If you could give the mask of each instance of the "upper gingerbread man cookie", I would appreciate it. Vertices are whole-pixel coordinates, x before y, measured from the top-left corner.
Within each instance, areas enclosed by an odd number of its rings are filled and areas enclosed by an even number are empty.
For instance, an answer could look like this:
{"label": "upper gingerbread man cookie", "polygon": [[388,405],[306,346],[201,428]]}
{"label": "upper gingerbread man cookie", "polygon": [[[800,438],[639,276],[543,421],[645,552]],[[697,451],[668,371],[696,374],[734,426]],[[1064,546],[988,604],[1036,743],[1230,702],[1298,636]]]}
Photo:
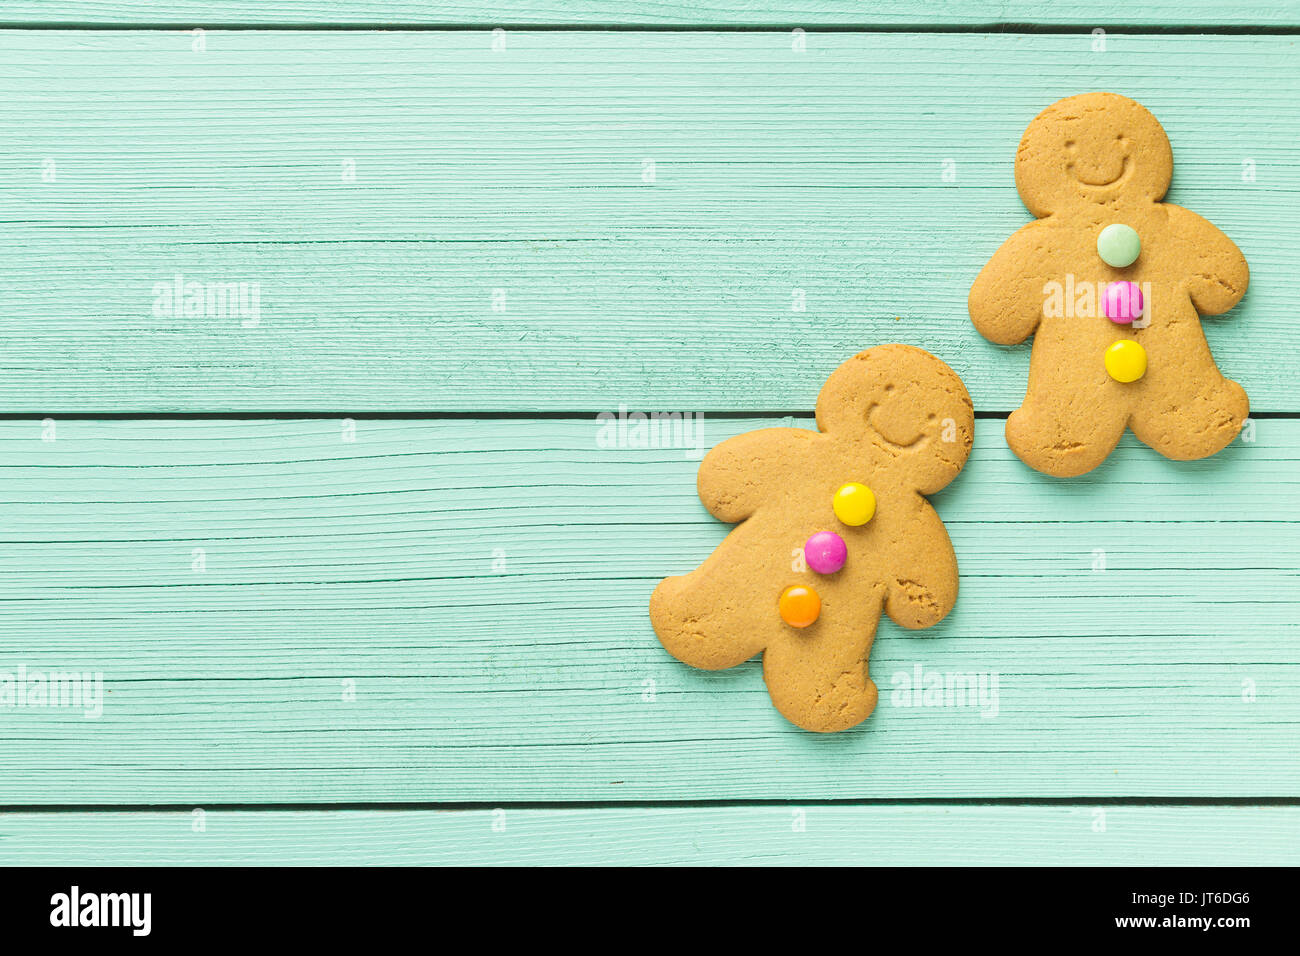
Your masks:
{"label": "upper gingerbread man cookie", "polygon": [[1237,435],[1250,407],[1244,389],[1218,372],[1198,317],[1225,312],[1242,298],[1248,283],[1248,267],[1240,250],[1214,225],[1194,213],[1161,200],[1170,185],[1173,161],[1169,140],[1155,117],[1135,100],[1100,91],[1066,98],[1045,109],[1027,127],[1016,154],[1015,179],[1020,197],[1037,218],[1009,237],[980,273],[969,293],[969,312],[978,331],[996,344],[1011,345],[1034,335],[1026,397],[1006,425],[1007,444],[1031,467],[1056,476],[1076,476],[1097,467],[1117,444],[1127,425],[1143,443],[1171,458],[1185,460],[1213,455]]}
{"label": "upper gingerbread man cookie", "polygon": [[974,410],[962,381],[946,364],[921,349],[887,344],[856,355],[834,371],[817,397],[817,432],[800,428],[769,428],[742,434],[717,445],[702,461],[697,481],[700,500],[719,520],[740,523],[695,572],[662,581],[650,599],[651,622],[665,648],[680,661],[703,669],[727,669],[763,652],[763,672],[773,703],[789,720],[806,729],[825,732],[842,730],[863,721],[875,707],[878,689],[868,676],[867,662],[881,609],[903,627],[922,628],[938,622],[954,606],[958,585],[956,560],[942,521],[923,495],[944,488],[962,468],[971,449]]}

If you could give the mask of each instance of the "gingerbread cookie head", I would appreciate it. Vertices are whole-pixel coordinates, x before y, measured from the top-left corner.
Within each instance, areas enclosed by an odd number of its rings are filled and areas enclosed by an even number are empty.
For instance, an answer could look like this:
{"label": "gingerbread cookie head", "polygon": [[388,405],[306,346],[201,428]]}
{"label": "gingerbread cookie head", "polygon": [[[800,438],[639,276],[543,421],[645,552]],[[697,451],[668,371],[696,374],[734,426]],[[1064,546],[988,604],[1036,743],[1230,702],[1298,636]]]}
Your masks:
{"label": "gingerbread cookie head", "polygon": [[683,662],[704,669],[729,668],[761,653],[768,691],[778,710],[799,727],[827,733],[862,722],[875,707],[877,692],[867,673],[868,655],[881,609],[903,627],[920,628],[936,623],[952,608],[957,592],[956,560],[941,521],[922,494],[948,485],[969,456],[973,432],[973,408],[961,380],[941,361],[920,349],[888,344],[854,356],[833,372],[817,399],[817,431],[801,428],[769,428],[742,434],[715,447],[701,464],[697,486],[702,503],[719,519],[740,523],[696,571],[662,581],[649,601],[652,624],[666,650]]}
{"label": "gingerbread cookie head", "polygon": [[901,345],[885,345],[860,353],[841,365],[830,377],[817,397],[816,416],[819,429],[827,434],[858,434],[885,458],[899,465],[910,485],[924,494],[944,488],[960,471],[969,453],[974,410],[962,381],[945,363],[923,350]]}
{"label": "gingerbread cookie head", "polygon": [[1023,202],[1038,218],[1088,204],[1113,202],[1118,197],[1155,202],[1164,196],[1171,181],[1173,161],[1170,143],[1161,125],[1145,107],[1122,95],[1099,92],[1079,95],[1060,100],[1041,112],[1028,126],[1019,144],[1015,166],[1015,182]]}

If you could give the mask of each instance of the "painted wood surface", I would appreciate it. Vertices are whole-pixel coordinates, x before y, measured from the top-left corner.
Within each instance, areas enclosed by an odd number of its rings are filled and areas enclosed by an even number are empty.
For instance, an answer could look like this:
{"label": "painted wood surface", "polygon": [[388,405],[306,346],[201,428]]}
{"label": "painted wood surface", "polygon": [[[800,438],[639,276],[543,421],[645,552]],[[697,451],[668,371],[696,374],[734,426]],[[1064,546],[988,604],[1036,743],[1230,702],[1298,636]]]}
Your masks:
{"label": "painted wood surface", "polygon": [[[1299,409],[1296,262],[1300,260],[1299,59],[1294,36],[1111,35],[1104,53],[1085,35],[827,33],[810,36],[801,54],[781,32],[512,32],[498,53],[485,32],[213,31],[202,42],[177,31],[0,31],[0,177],[3,199],[0,409],[11,412],[166,411],[589,411],[624,404],[659,410],[808,410],[826,373],[863,346],[899,339],[934,350],[964,376],[979,410],[1010,411],[1023,395],[1029,348],[1001,349],[982,340],[965,317],[968,285],[999,243],[1028,218],[1011,183],[1014,148],[1026,121],[1057,97],[1101,86],[1133,95],[1156,111],[1176,146],[1174,199],[1213,220],[1241,245],[1252,265],[1252,290],[1234,312],[1205,322],[1224,372],[1244,383],[1257,411]],[[246,283],[243,313],[213,301],[189,316],[165,295],[176,276],[204,284]]]}
{"label": "painted wood surface", "polygon": [[6,0],[2,22],[47,24],[54,21],[110,25],[133,24],[339,24],[362,25],[526,24],[663,25],[859,25],[879,27],[902,24],[993,28],[1005,24],[1078,24],[1105,27],[1114,24],[1265,26],[1296,24],[1300,19],[1293,5],[1263,0],[1235,0],[1231,4],[1209,0],[1142,0],[1121,3],[1114,0],[1055,0],[1049,4],[1020,0],[707,0],[691,3],[680,0],[509,0],[489,4],[448,0],[219,0]]}
{"label": "painted wood surface", "polygon": [[[9,0],[1,9],[0,74],[0,408],[33,418],[0,420],[0,675],[75,670],[103,675],[102,710],[0,705],[0,806],[0,841],[9,863],[874,863],[1295,864],[1298,853],[1300,398],[1293,275],[1300,253],[1300,61],[1295,4],[1155,0],[1094,3],[749,2],[333,0]],[[1205,323],[1221,366],[1253,395],[1251,438],[1202,463],[1171,464],[1128,439],[1102,470],[1067,483],[1036,476],[1008,454],[997,417],[980,420],[971,465],[937,501],[964,575],[957,612],[920,634],[882,623],[872,661],[883,703],[864,729],[827,739],[796,730],[770,709],[756,663],[709,675],[669,660],[650,632],[644,603],[658,577],[692,568],[726,532],[694,499],[695,448],[602,445],[596,411],[706,411],[699,446],[780,420],[728,413],[807,411],[828,371],[867,345],[902,340],[932,349],[962,373],[981,413],[1004,413],[1020,402],[1029,350],[991,347],[965,320],[966,288],[991,251],[1027,218],[1011,183],[1011,158],[1024,123],[1054,98],[1100,87],[1149,104],[1170,132],[1177,161],[1172,199],[1210,218],[1239,243],[1253,266],[1251,293],[1233,313]],[[177,277],[257,289],[257,313],[161,310],[157,288]],[[997,706],[903,706],[918,669],[926,676],[998,676]],[[250,413],[250,420],[104,420],[100,413]]]}
{"label": "painted wood surface", "polygon": [[[1300,422],[1268,419],[1215,460],[1175,464],[1128,440],[1097,473],[1068,483],[1033,474],[1006,450],[999,420],[979,420],[971,464],[935,501],[958,552],[963,588],[956,612],[930,632],[905,632],[883,621],[872,661],[883,704],[863,729],[827,738],[794,729],[770,707],[756,661],[728,672],[696,672],[667,657],[650,630],[645,601],[659,577],[694,567],[726,532],[695,499],[692,449],[602,447],[596,420],[358,421],[352,442],[339,421],[0,421],[0,671],[102,673],[102,715],[88,719],[84,707],[13,706],[4,713],[0,805],[223,802],[237,803],[1022,797],[1289,796],[1300,786],[1300,644],[1297,640]],[[941,707],[909,690],[916,677],[984,675],[987,696]],[[705,420],[705,444],[777,421]]]}
{"label": "painted wood surface", "polygon": [[209,810],[0,814],[0,858],[15,864],[58,865],[75,856],[89,865],[429,865],[534,864],[779,865],[1055,865],[1283,865],[1295,862],[1294,848],[1300,840],[1300,809],[1294,807],[1106,806],[864,806],[779,804],[766,806],[384,811],[257,811]]}

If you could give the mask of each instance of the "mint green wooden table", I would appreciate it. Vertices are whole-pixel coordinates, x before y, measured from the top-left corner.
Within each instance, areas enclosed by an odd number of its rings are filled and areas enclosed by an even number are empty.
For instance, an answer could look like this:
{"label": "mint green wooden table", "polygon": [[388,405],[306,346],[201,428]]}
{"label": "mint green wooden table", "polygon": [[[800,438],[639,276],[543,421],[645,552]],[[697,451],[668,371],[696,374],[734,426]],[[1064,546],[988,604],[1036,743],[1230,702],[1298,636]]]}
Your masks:
{"label": "mint green wooden table", "polygon": [[[0,706],[0,860],[25,863],[840,862],[881,863],[1295,863],[1300,857],[1300,338],[1300,160],[1300,12],[1274,3],[1153,0],[1092,4],[587,0],[496,3],[293,0],[9,0],[0,7],[0,671],[102,673],[102,714],[71,707]],[[805,424],[823,377],[852,352],[890,340],[925,346],[963,375],[980,414],[971,464],[937,499],[964,575],[958,609],[936,629],[908,634],[884,621],[872,661],[883,704],[862,729],[828,738],[797,731],[769,706],[757,662],[721,674],[692,671],[667,658],[650,631],[645,602],[658,578],[694,567],[725,533],[694,497],[695,447],[774,422]],[[1253,285],[1240,307],[1205,324],[1221,366],[1252,394],[1250,437],[1202,463],[1169,463],[1130,439],[1093,475],[1062,482],[1031,473],[1006,450],[1001,426],[1022,395],[1029,350],[990,346],[964,314],[970,279],[1026,216],[1012,185],[1013,150],[1027,119],[1058,97],[1094,88],[1127,93],[1155,110],[1176,147],[1174,200],[1214,220],[1251,260]],[[607,447],[595,416],[618,409],[704,413],[703,436],[684,447]],[[899,707],[890,686],[915,670],[998,675],[997,708]],[[213,290],[188,311],[169,296],[178,278]]]}

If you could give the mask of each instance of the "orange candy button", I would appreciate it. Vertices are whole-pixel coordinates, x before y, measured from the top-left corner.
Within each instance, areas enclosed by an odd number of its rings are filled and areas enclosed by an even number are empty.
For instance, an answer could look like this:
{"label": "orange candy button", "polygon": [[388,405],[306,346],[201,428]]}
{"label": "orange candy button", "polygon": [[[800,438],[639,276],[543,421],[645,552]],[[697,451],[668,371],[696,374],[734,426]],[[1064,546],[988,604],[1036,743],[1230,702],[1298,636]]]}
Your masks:
{"label": "orange candy button", "polygon": [[816,590],[805,586],[790,586],[785,589],[779,598],[779,609],[782,619],[788,624],[796,628],[804,628],[815,622],[820,614],[821,602]]}

